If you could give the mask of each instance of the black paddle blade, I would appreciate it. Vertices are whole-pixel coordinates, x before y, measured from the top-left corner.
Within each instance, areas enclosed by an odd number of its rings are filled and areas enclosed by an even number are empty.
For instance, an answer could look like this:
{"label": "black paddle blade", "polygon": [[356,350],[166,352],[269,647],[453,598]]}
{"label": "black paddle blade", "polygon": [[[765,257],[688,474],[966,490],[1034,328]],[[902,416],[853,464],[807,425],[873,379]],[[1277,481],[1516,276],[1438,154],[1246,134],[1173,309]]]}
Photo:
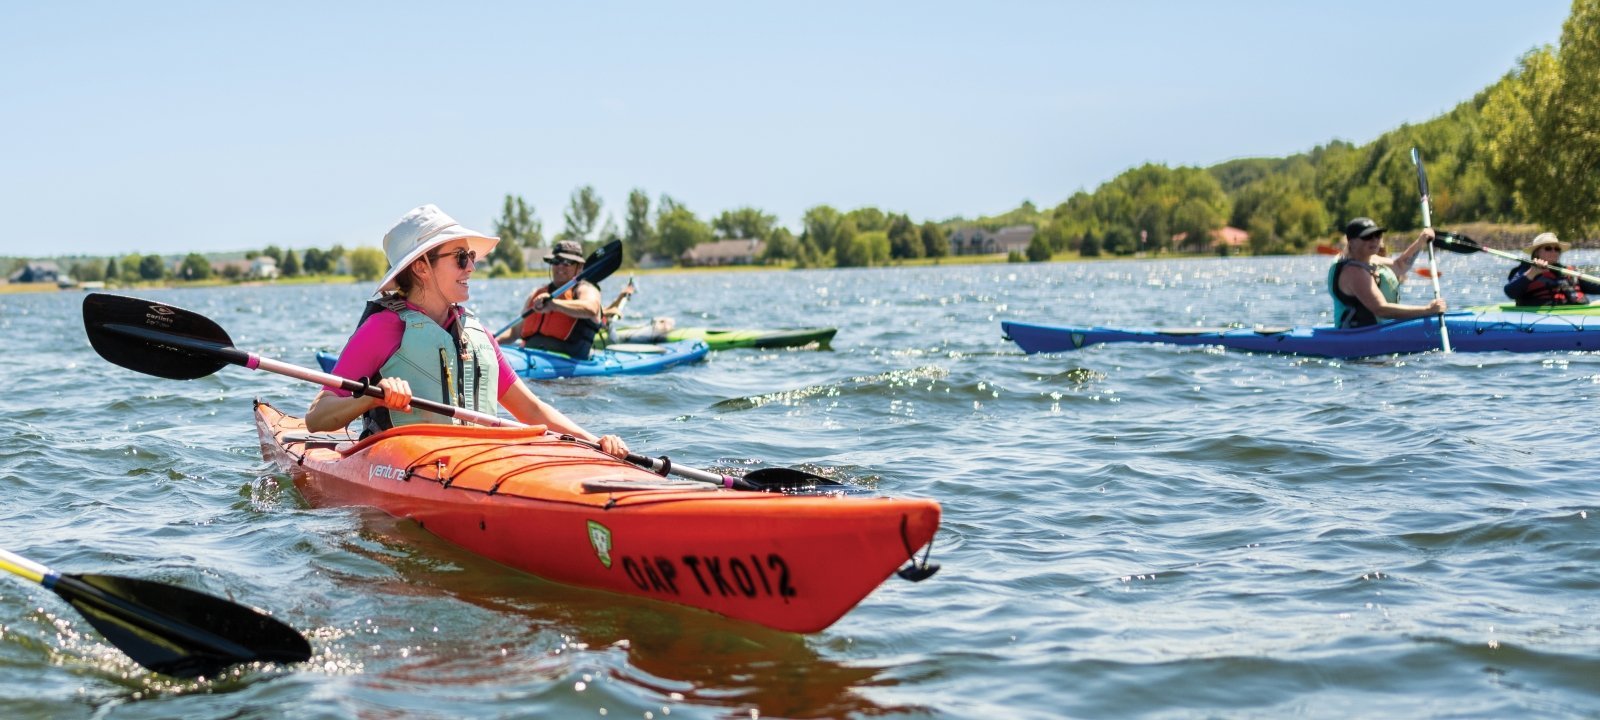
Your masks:
{"label": "black paddle blade", "polygon": [[748,489],[767,491],[788,491],[805,490],[821,486],[846,487],[844,483],[812,473],[790,468],[761,468],[745,474],[741,480],[750,486]]}
{"label": "black paddle blade", "polygon": [[577,277],[592,283],[597,283],[605,279],[619,269],[623,260],[623,246],[621,240],[614,240],[607,243],[590,254],[586,260],[584,269]]}
{"label": "black paddle blade", "polygon": [[205,316],[162,303],[130,297],[93,292],[84,298],[83,309],[85,329],[92,346],[103,358],[124,368],[163,378],[188,380],[209,376],[229,363],[242,364],[228,354],[247,355],[231,348],[231,340],[222,328]]}
{"label": "black paddle blade", "polygon": [[1445,250],[1461,254],[1470,254],[1479,252],[1483,249],[1481,245],[1471,238],[1460,234],[1442,231],[1437,231],[1432,242],[1433,246]]}
{"label": "black paddle blade", "polygon": [[1411,151],[1411,157],[1417,169],[1419,193],[1426,201],[1429,195],[1428,182],[1422,157],[1418,148],[1413,147]]}
{"label": "black paddle blade", "polygon": [[289,663],[309,660],[311,649],[305,638],[291,627],[256,610],[214,596],[163,583],[108,575],[62,576],[51,589],[74,606],[108,640],[144,668],[160,673],[182,678],[216,675],[231,665],[260,661]]}

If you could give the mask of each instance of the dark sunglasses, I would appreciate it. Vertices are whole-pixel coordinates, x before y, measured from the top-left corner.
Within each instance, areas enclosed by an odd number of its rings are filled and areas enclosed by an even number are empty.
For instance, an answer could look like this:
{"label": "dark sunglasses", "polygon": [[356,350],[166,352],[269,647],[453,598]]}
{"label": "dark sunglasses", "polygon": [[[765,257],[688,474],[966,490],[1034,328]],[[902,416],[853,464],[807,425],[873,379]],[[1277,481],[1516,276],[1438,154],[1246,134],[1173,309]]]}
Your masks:
{"label": "dark sunglasses", "polygon": [[431,254],[428,256],[430,263],[436,262],[441,258],[447,255],[453,255],[456,263],[459,269],[464,270],[476,263],[478,257],[476,251],[459,248],[451,253],[443,253]]}
{"label": "dark sunglasses", "polygon": [[575,266],[580,264],[578,262],[566,259],[557,259],[549,262],[553,266]]}

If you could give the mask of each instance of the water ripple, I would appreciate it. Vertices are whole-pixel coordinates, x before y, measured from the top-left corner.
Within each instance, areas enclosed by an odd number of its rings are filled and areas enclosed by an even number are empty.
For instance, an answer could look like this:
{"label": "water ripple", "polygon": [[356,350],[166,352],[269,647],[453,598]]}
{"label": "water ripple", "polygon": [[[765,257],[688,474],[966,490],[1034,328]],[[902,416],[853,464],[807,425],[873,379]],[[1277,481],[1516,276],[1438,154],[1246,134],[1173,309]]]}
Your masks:
{"label": "water ripple", "polygon": [[[17,717],[544,716],[635,717],[1588,716],[1600,701],[1593,678],[1600,677],[1600,508],[1585,469],[1600,459],[1580,409],[1600,395],[1600,355],[1414,355],[1352,362],[1188,348],[1106,346],[1062,355],[1026,356],[1001,338],[1000,319],[1097,325],[1174,326],[1325,323],[1324,258],[1258,258],[648,276],[630,309],[689,325],[803,327],[831,317],[841,326],[830,351],[729,351],[664,375],[542,383],[536,392],[591,428],[623,434],[638,451],[720,471],[792,465],[876,492],[939,499],[945,520],[932,554],[944,569],[919,585],[891,579],[829,630],[801,638],[649,601],[581,590],[526,576],[451,547],[412,524],[361,508],[314,508],[261,458],[249,406],[255,396],[298,411],[316,391],[305,383],[231,367],[195,382],[152,379],[105,364],[86,344],[76,294],[0,295],[4,387],[0,389],[0,521],[10,549],[69,572],[107,572],[179,583],[261,607],[310,636],[315,659],[297,668],[252,668],[208,681],[177,683],[139,671],[50,593],[16,579],[0,587],[0,702]],[[346,340],[367,287],[323,285],[144,292],[217,318],[238,347],[297,364]],[[1495,301],[1504,265],[1472,256],[1452,259],[1446,287],[1454,306]],[[518,307],[527,283],[474,280],[473,304],[490,321]]]}

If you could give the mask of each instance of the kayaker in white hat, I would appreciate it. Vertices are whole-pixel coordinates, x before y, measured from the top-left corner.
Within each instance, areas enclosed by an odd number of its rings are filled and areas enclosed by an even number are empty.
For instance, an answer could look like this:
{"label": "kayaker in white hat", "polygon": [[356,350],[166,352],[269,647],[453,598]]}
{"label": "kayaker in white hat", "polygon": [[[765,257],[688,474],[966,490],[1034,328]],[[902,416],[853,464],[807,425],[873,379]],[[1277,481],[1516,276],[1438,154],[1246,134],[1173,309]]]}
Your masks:
{"label": "kayaker in white hat", "polygon": [[1559,273],[1551,268],[1567,268],[1560,261],[1562,253],[1571,248],[1570,244],[1559,239],[1555,233],[1547,232],[1537,235],[1525,249],[1530,258],[1510,271],[1504,293],[1518,305],[1534,306],[1588,304],[1592,295],[1600,295],[1600,284]]}
{"label": "kayaker in white hat", "polygon": [[625,458],[628,446],[616,435],[594,436],[532,393],[514,371],[474,315],[461,305],[469,299],[469,283],[477,262],[497,244],[499,239],[464,227],[431,203],[411,210],[384,236],[383,246],[391,268],[378,285],[378,298],[371,303],[332,371],[337,376],[374,382],[386,392],[383,401],[327,386],[315,397],[305,417],[308,430],[315,432],[341,430],[358,417],[363,418],[363,436],[399,425],[418,423],[451,423],[453,419],[409,408],[413,396],[494,415],[497,404],[524,423],[545,425],[551,430],[599,444],[603,452]]}
{"label": "kayaker in white hat", "polygon": [[585,268],[586,261],[581,243],[573,240],[564,240],[556,243],[544,260],[550,267],[551,282],[534,288],[525,301],[524,310],[529,311],[518,326],[509,329],[496,340],[503,342],[519,340],[528,348],[558,352],[579,360],[588,359],[595,337],[604,324],[601,292],[597,286],[586,281],[578,283],[559,297],[553,298],[549,294],[578,275]]}
{"label": "kayaker in white hat", "polygon": [[1441,314],[1446,310],[1446,303],[1438,297],[1425,306],[1398,304],[1398,287],[1419,251],[1434,235],[1432,228],[1424,228],[1416,241],[1393,260],[1378,255],[1387,229],[1370,218],[1361,217],[1353,220],[1344,227],[1347,244],[1346,252],[1335,264],[1329,275],[1330,291],[1334,297],[1335,321],[1336,327],[1347,328],[1375,325],[1382,321],[1405,319]]}

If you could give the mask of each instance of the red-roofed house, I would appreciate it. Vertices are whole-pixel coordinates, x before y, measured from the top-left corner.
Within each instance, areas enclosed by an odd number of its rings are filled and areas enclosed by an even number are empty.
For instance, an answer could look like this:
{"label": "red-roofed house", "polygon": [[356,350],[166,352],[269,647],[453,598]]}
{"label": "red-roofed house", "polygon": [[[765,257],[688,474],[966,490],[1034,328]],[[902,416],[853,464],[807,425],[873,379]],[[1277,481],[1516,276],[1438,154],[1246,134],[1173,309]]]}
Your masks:
{"label": "red-roofed house", "polygon": [[1247,247],[1249,243],[1249,234],[1244,230],[1230,226],[1213,230],[1208,233],[1210,243],[1205,247],[1195,247],[1195,243],[1189,243],[1189,247],[1184,247],[1188,236],[1187,232],[1177,233],[1171,237],[1172,247],[1191,252],[1201,252],[1214,251],[1221,247],[1227,247],[1234,251]]}

